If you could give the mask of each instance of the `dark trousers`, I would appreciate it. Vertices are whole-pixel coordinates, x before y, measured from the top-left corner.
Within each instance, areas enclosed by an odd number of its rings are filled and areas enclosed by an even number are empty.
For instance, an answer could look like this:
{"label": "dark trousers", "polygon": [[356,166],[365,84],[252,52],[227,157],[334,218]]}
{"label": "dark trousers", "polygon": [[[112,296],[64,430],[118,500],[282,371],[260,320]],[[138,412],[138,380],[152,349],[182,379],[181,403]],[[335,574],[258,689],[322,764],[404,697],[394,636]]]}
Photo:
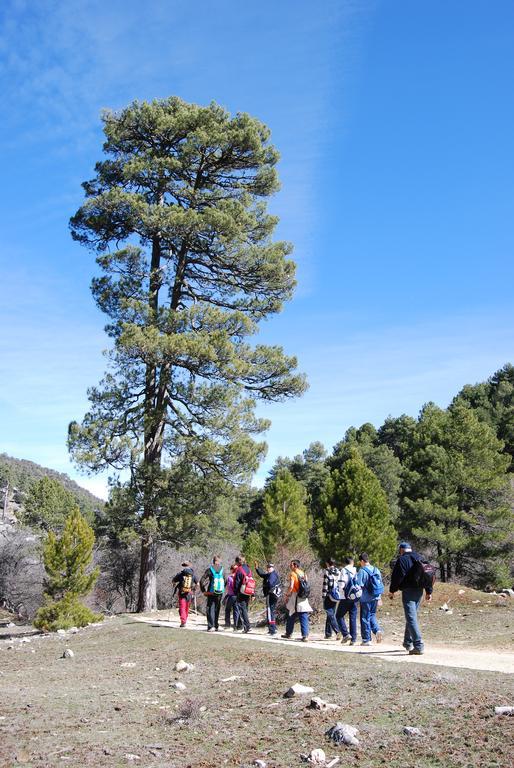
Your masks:
{"label": "dark trousers", "polygon": [[323,604],[323,607],[326,613],[325,634],[325,638],[331,637],[332,631],[339,635],[341,630],[336,617],[336,610],[338,606],[338,602],[331,600],[329,596],[325,596]]}
{"label": "dark trousers", "polygon": [[[352,641],[356,643],[357,637],[357,617],[358,613],[357,602],[350,600],[340,600],[336,612],[336,617],[341,631],[344,637],[346,637],[350,634]],[[348,612],[349,618],[349,623],[350,627],[349,632],[345,620],[345,616]]]}
{"label": "dark trousers", "polygon": [[268,594],[267,599],[267,616],[268,630],[270,634],[275,634],[277,630],[276,627],[276,608],[278,600],[277,596],[273,594]]}
{"label": "dark trousers", "polygon": [[248,608],[250,597],[242,595],[237,595],[237,606],[239,613],[240,619],[242,620],[244,632],[248,632],[250,629],[250,625],[248,613]]}
{"label": "dark trousers", "polygon": [[230,627],[231,623],[231,617],[233,614],[233,627],[236,628],[241,625],[238,605],[237,601],[237,597],[234,595],[227,595],[225,599],[225,627]]}
{"label": "dark trousers", "polygon": [[209,629],[213,628],[218,629],[219,616],[220,610],[221,605],[222,595],[208,595],[207,600],[207,623]]}

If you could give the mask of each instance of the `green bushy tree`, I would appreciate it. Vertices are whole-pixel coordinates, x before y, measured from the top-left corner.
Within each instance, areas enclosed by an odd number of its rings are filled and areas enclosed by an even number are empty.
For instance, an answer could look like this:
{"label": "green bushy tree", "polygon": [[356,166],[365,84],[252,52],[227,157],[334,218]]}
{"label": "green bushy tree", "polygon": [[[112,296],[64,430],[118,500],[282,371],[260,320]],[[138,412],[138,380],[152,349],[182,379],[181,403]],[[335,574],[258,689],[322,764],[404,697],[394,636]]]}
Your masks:
{"label": "green bushy tree", "polygon": [[280,469],[273,480],[267,485],[263,499],[264,513],[261,519],[258,531],[267,558],[271,558],[278,545],[292,547],[304,547],[308,545],[312,521],[305,504],[307,495],[305,488],[302,483],[295,479],[288,469]]}
{"label": "green bushy tree", "polygon": [[368,552],[373,562],[382,566],[388,563],[395,552],[397,539],[393,525],[386,495],[374,473],[366,465],[359,451],[353,447],[348,458],[340,468],[332,469],[321,498],[321,511],[315,522],[315,547],[322,562],[331,557],[340,558],[347,554],[357,554],[363,551]]}
{"label": "green bushy tree", "polygon": [[46,476],[32,484],[25,500],[24,509],[24,522],[31,527],[42,528],[47,531],[58,531],[62,529],[68,516],[77,505],[77,501],[71,492],[66,489],[56,479]]}
{"label": "green bushy tree", "polygon": [[89,594],[99,574],[98,569],[90,570],[95,537],[93,531],[76,507],[67,518],[61,535],[57,536],[53,531],[49,532],[43,551],[43,559],[46,572],[45,591],[46,604],[38,610],[34,623],[36,627],[49,631],[85,625],[104,618],[94,613],[80,602],[80,598]]}
{"label": "green bushy tree", "polygon": [[138,611],[156,608],[156,541],[165,537],[170,521],[165,509],[173,465],[184,462],[200,477],[221,475],[228,481],[241,483],[256,469],[266,446],[255,439],[270,423],[255,416],[256,400],[279,401],[304,391],[305,379],[296,373],[296,359],[286,356],[280,347],[248,343],[261,321],[279,311],[295,290],[295,265],[288,257],[292,246],[272,239],[277,219],[266,212],[266,199],[278,189],[277,152],[269,142],[270,132],[262,123],[246,114],[231,116],[216,103],[204,108],[175,97],[149,103],[134,102],[119,113],[106,113],[104,120],[106,159],[96,164],[96,177],[83,185],[87,199],[70,222],[73,238],[97,252],[102,275],[94,280],[92,290],[98,306],[111,318],[106,329],[113,341],[110,370],[99,386],[90,390],[91,407],[82,422],[69,425],[69,446],[75,460],[95,472],[108,467],[130,470],[132,506],[142,543]]}

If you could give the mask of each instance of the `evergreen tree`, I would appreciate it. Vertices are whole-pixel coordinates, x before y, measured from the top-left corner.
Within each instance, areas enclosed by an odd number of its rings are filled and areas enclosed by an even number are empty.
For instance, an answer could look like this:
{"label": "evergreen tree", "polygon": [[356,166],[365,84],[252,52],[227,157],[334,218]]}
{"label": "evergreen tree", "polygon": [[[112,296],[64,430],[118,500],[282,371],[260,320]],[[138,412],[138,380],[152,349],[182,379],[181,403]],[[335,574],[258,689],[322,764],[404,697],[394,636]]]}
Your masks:
{"label": "evergreen tree", "polygon": [[388,446],[378,442],[378,433],[372,424],[366,423],[358,429],[352,427],[347,430],[343,441],[339,442],[334,448],[332,456],[328,458],[327,463],[331,469],[340,468],[350,457],[353,451],[357,450],[366,464],[373,472],[379,481],[387,497],[391,517],[393,522],[397,519],[399,512],[399,501],[402,478],[402,467],[400,461]]}
{"label": "evergreen tree", "polygon": [[95,538],[94,533],[76,507],[69,515],[66,520],[62,534],[58,537],[53,531],[49,532],[43,551],[44,564],[47,575],[45,583],[45,595],[46,603],[37,613],[34,623],[36,627],[47,630],[65,629],[74,626],[83,626],[94,621],[100,620],[102,616],[95,614],[80,602],[79,598],[89,594],[99,574],[98,569],[88,570],[91,563]]}
{"label": "evergreen tree", "polygon": [[512,513],[508,501],[509,491],[507,471],[511,459],[502,452],[503,446],[489,426],[479,420],[475,412],[461,401],[456,401],[446,412],[430,403],[422,409],[415,433],[412,454],[407,460],[405,514],[403,521],[403,532],[408,535],[412,534],[423,542],[435,546],[443,580],[475,571],[473,563],[490,559],[500,554],[512,537]]}
{"label": "evergreen tree", "polygon": [[379,445],[384,445],[390,449],[403,465],[406,458],[412,451],[413,438],[417,420],[405,414],[396,418],[389,416],[381,427],[377,430],[377,440]]}
{"label": "evergreen tree", "polygon": [[[466,385],[456,397],[454,403],[461,401],[471,406],[478,418],[491,426],[494,430],[498,438],[504,442],[505,446],[504,450],[513,460],[514,456],[514,365],[508,364],[496,372],[485,382],[474,385]],[[510,465],[510,471],[514,471],[514,464]]]}
{"label": "evergreen tree", "polygon": [[94,280],[92,290],[98,305],[111,318],[106,330],[114,341],[110,370],[99,386],[89,391],[91,407],[81,424],[70,424],[69,445],[74,459],[94,472],[107,467],[130,469],[132,502],[141,539],[141,561],[138,611],[156,608],[156,539],[166,534],[170,466],[184,461],[199,478],[219,476],[238,483],[255,470],[266,446],[252,438],[270,425],[253,414],[256,399],[276,401],[301,393],[305,387],[304,377],[295,374],[296,360],[277,347],[249,344],[245,339],[256,332],[260,321],[277,312],[292,295],[295,283],[290,244],[271,240],[277,219],[267,213],[265,199],[279,189],[275,166],[279,155],[269,142],[269,129],[246,113],[231,117],[215,103],[205,108],[173,98],[148,103],[134,103],[118,113],[106,113],[104,121],[106,159],[96,165],[96,177],[84,185],[87,200],[71,221],[72,237],[96,251],[103,275]]}
{"label": "evergreen tree", "polygon": [[68,516],[77,505],[77,501],[71,492],[65,489],[56,479],[46,476],[32,484],[24,503],[24,522],[29,526],[46,530],[58,531],[62,529]]}
{"label": "evergreen tree", "polygon": [[322,562],[331,557],[339,557],[364,551],[368,552],[373,562],[380,566],[386,565],[394,554],[396,547],[396,535],[391,519],[387,498],[376,476],[366,465],[358,450],[352,447],[349,457],[340,468],[332,469],[321,498],[322,512],[315,521],[315,546]]}
{"label": "evergreen tree", "polygon": [[263,498],[264,513],[259,526],[258,532],[263,544],[264,551],[268,559],[272,557],[278,545],[294,547],[304,547],[308,545],[312,522],[305,503],[306,499],[306,491],[303,485],[293,477],[287,469],[281,469],[267,487]]}

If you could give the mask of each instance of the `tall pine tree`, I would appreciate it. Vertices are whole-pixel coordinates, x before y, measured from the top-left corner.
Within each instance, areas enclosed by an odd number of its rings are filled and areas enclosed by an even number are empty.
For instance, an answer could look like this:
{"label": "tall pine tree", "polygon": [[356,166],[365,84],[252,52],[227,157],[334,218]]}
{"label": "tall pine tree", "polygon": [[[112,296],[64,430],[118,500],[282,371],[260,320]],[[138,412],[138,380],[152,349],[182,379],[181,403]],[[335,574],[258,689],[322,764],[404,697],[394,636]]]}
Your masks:
{"label": "tall pine tree", "polygon": [[392,522],[387,497],[376,476],[366,465],[359,451],[353,448],[341,468],[332,470],[321,498],[321,511],[315,522],[315,545],[321,560],[325,561],[329,557],[341,558],[345,555],[367,551],[375,564],[384,565],[389,562],[396,548],[396,535]]}
{"label": "tall pine tree", "polygon": [[106,467],[130,470],[130,488],[137,511],[135,518],[141,537],[141,561],[138,611],[156,608],[156,541],[165,535],[170,466],[184,461],[198,477],[220,476],[238,482],[255,470],[266,446],[253,438],[268,427],[268,422],[253,415],[256,399],[278,401],[304,391],[304,378],[295,373],[296,359],[286,356],[281,348],[248,343],[247,338],[257,332],[259,322],[279,311],[295,290],[294,263],[287,258],[292,246],[271,240],[277,219],[266,212],[266,199],[278,189],[276,166],[279,154],[269,142],[270,132],[261,122],[243,113],[232,117],[216,103],[205,108],[174,98],[148,103],[133,103],[119,113],[107,113],[104,118],[106,159],[96,164],[96,176],[84,185],[86,201],[70,222],[73,238],[99,253],[97,261],[103,275],[94,279],[92,290],[98,306],[111,318],[107,330],[113,341],[110,370],[99,386],[90,390],[90,409],[80,424],[70,424],[69,444],[74,460],[96,472]]}
{"label": "tall pine tree", "polygon": [[264,512],[258,531],[262,541],[264,550],[268,559],[272,557],[278,545],[290,547],[308,547],[312,522],[306,506],[307,493],[302,483],[295,479],[288,469],[280,469],[267,487],[263,499]]}

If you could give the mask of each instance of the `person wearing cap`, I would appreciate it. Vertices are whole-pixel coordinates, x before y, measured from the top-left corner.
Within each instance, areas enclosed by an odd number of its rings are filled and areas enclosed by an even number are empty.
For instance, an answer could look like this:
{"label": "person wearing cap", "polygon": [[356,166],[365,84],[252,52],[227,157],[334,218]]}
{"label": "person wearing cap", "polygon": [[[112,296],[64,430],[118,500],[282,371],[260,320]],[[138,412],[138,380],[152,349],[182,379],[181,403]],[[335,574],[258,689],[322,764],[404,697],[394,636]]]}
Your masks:
{"label": "person wearing cap", "polygon": [[418,622],[418,611],[423,598],[423,594],[425,590],[425,598],[428,603],[432,597],[432,588],[423,589],[419,582],[419,569],[416,563],[421,561],[420,555],[413,550],[409,542],[403,541],[399,545],[399,555],[393,568],[389,592],[389,596],[392,600],[396,592],[401,591],[406,624],[405,629],[403,645],[410,655],[422,655],[424,651],[424,646]]}
{"label": "person wearing cap", "polygon": [[172,581],[176,586],[175,588],[178,593],[178,599],[180,622],[180,627],[185,628],[188,618],[191,601],[197,588],[198,580],[194,573],[191,561],[185,561],[181,563],[183,569],[174,577]]}
{"label": "person wearing cap", "polygon": [[268,631],[271,636],[275,635],[277,631],[276,626],[276,609],[277,603],[282,591],[280,585],[280,578],[273,563],[268,562],[266,570],[260,569],[256,560],[255,565],[255,569],[257,573],[263,580],[263,594],[266,598]]}

